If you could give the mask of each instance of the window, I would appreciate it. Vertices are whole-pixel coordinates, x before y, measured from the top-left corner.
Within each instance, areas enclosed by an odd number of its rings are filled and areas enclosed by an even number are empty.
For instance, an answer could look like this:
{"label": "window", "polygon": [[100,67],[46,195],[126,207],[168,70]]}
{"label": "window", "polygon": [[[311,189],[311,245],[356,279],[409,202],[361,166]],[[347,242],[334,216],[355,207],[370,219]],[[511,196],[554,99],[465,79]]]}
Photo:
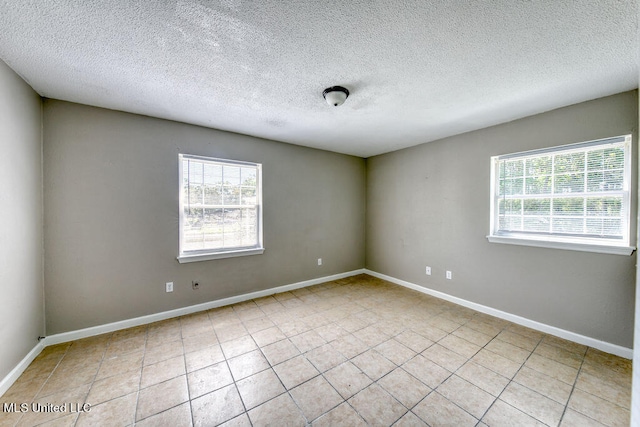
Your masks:
{"label": "window", "polygon": [[635,248],[629,247],[630,217],[631,135],[611,138],[552,148],[492,157],[491,162],[491,219],[489,241],[495,242],[630,255]]}
{"label": "window", "polygon": [[264,251],[262,244],[261,168],[261,164],[225,160],[180,154],[179,158],[180,196],[180,252],[178,259],[181,263],[239,256],[260,254]]}

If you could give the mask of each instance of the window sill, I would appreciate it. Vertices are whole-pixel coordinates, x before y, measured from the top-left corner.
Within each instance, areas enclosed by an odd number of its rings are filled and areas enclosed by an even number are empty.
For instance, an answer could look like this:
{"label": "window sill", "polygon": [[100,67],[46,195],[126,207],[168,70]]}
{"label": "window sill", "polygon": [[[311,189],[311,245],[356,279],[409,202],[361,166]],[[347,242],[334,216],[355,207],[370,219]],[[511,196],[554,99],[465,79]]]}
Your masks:
{"label": "window sill", "polygon": [[554,241],[534,239],[529,239],[516,237],[494,236],[487,236],[488,242],[497,243],[548,248],[589,252],[630,256],[636,248],[629,246],[620,246],[606,245],[594,243],[579,243],[559,241]]}
{"label": "window sill", "polygon": [[186,263],[220,259],[236,257],[255,255],[263,254],[265,248],[252,248],[250,249],[246,249],[223,252],[211,253],[201,253],[189,255],[181,255],[176,258],[180,263]]}

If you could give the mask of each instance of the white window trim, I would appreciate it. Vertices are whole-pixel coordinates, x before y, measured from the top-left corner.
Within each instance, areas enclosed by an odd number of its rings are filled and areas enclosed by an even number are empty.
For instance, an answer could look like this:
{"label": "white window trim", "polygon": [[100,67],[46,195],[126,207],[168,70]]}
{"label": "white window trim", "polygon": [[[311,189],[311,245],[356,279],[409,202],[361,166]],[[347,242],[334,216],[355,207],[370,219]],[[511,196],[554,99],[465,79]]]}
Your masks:
{"label": "white window trim", "polygon": [[[187,263],[228,258],[255,255],[263,254],[265,250],[263,244],[263,221],[262,214],[263,210],[262,199],[262,165],[258,163],[247,162],[184,154],[179,154],[178,159],[179,203],[179,255],[176,257],[179,263]],[[257,246],[212,250],[206,249],[204,250],[182,252],[184,211],[183,198],[183,159],[193,159],[198,161],[214,163],[220,163],[226,165],[250,166],[257,168],[256,175],[258,198],[257,196],[258,242]]]}
{"label": "white window trim", "polygon": [[552,235],[535,235],[511,232],[507,235],[495,234],[497,205],[498,201],[496,194],[497,175],[496,166],[500,160],[507,158],[530,156],[547,152],[551,153],[572,148],[581,149],[591,145],[605,144],[609,142],[624,141],[626,145],[624,182],[626,186],[631,186],[631,168],[632,150],[631,135],[624,135],[616,137],[537,150],[510,154],[502,156],[495,156],[491,158],[490,212],[490,233],[486,237],[489,242],[496,243],[558,249],[621,255],[631,255],[637,248],[629,244],[630,236],[630,197],[631,193],[630,188],[625,188],[627,194],[623,202],[628,208],[628,212],[623,239],[619,240]]}

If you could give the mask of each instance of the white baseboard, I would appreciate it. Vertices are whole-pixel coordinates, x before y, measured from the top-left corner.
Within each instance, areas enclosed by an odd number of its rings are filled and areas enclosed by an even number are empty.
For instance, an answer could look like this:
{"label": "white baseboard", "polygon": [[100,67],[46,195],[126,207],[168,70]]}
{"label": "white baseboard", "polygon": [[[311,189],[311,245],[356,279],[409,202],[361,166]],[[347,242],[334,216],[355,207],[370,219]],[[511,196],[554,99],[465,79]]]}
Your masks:
{"label": "white baseboard", "polygon": [[40,353],[44,349],[45,345],[41,340],[18,364],[18,365],[11,370],[4,378],[0,380],[0,397],[4,394]]}
{"label": "white baseboard", "polygon": [[548,334],[591,347],[612,354],[628,359],[633,359],[633,349],[631,349],[572,332],[538,322],[493,308],[459,298],[448,294],[430,289],[422,286],[373,271],[365,269],[364,272],[370,275],[447,301],[487,314]]}
{"label": "white baseboard", "polygon": [[47,346],[89,337],[119,330],[151,323],[172,318],[215,308],[275,294],[289,291],[365,273],[364,269],[352,271],[290,284],[213,301],[158,313],[87,328],[48,336],[44,340],[44,345]]}

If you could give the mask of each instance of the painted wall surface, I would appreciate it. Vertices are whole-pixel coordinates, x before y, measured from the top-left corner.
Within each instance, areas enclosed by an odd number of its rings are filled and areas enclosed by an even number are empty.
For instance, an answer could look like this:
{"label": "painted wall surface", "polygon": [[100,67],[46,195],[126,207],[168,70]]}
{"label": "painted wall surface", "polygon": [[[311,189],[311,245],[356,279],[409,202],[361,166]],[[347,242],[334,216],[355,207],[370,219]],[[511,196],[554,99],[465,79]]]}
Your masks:
{"label": "painted wall surface", "polygon": [[[46,99],[44,106],[45,283],[47,334],[54,334],[136,317],[357,269],[364,268],[365,188],[365,164],[364,159],[168,121]],[[178,264],[178,153],[263,163],[264,254],[184,264]],[[165,284],[174,281],[174,293],[165,293]],[[200,290],[191,290],[191,280],[200,281]],[[317,266],[317,258],[323,258],[323,266]]]}
{"label": "painted wall surface", "polygon": [[39,96],[16,74],[4,62],[0,61],[0,231],[0,379],[4,378],[36,345],[38,336],[44,335],[42,236],[42,183],[41,150],[42,144],[41,129],[42,104]]}
{"label": "painted wall surface", "polygon": [[[637,201],[638,93],[632,91],[556,110],[516,121],[367,159],[367,239],[366,262],[368,269],[503,311],[590,337],[629,348],[633,347],[636,254],[625,256],[489,243],[485,237],[489,233],[490,161],[491,156],[633,133],[632,236],[636,236]],[[452,270],[454,280],[445,280],[445,270]],[[425,275],[425,266],[432,266],[432,276]]]}

